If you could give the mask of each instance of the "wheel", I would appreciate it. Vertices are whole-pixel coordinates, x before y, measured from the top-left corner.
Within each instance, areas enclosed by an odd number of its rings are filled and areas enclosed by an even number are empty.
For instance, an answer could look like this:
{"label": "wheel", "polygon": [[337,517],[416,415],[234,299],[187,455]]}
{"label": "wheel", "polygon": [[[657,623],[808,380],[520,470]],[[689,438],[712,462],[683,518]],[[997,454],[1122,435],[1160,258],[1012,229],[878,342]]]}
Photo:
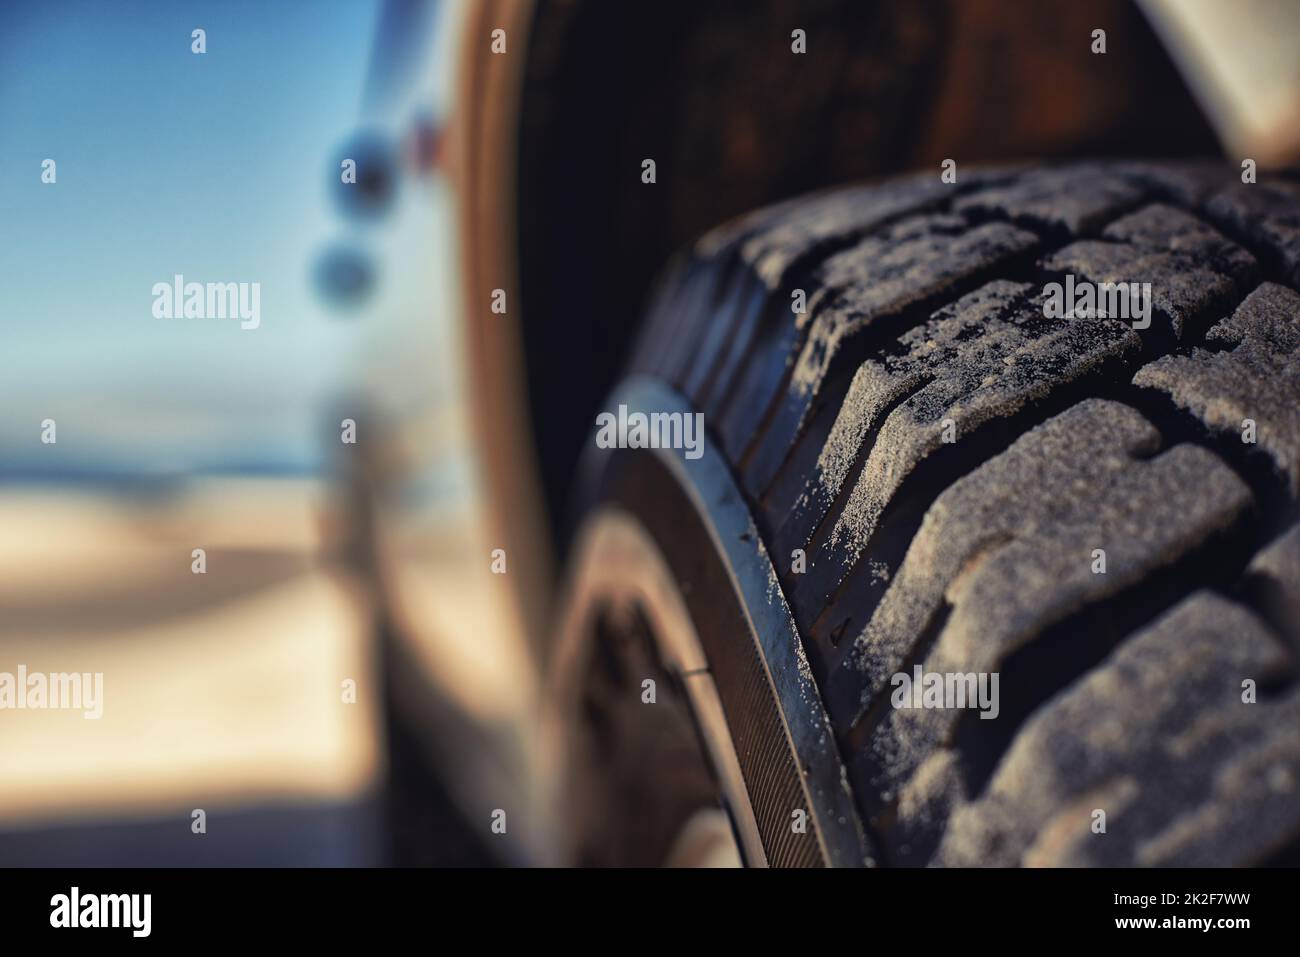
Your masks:
{"label": "wheel", "polygon": [[[659,287],[628,375],[604,406],[610,413],[702,413],[706,440],[696,449],[588,445],[564,625],[553,672],[552,738],[567,770],[560,798],[577,860],[588,863],[668,862],[692,823],[728,815],[737,860],[761,865],[1234,865],[1296,862],[1300,845],[1300,527],[1300,187],[1285,178],[1243,184],[1240,171],[1208,164],[1110,163],[958,172],[956,184],[932,174],[828,192],[760,211],[708,234],[678,258]],[[1133,293],[1098,316],[1079,295]],[[1080,309],[1067,319],[1053,310],[1068,294]]]}

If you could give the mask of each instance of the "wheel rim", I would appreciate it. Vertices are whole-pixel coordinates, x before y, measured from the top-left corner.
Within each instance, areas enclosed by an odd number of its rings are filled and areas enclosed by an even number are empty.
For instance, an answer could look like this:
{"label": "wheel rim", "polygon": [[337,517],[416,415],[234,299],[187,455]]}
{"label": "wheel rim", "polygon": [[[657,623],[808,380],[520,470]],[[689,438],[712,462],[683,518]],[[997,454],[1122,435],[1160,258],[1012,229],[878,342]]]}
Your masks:
{"label": "wheel rim", "polygon": [[[587,763],[572,751],[582,748],[584,717],[578,709],[591,669],[598,665],[596,644],[610,627],[644,627],[674,688],[684,693],[679,700],[660,701],[659,678],[641,678],[656,681],[654,706],[687,707],[697,736],[695,758],[717,786],[717,807],[700,806],[682,821],[658,862],[676,866],[716,866],[731,862],[763,867],[767,862],[733,742],[699,638],[663,556],[647,532],[633,516],[619,508],[602,507],[589,517],[580,534],[557,648],[555,693],[551,700],[558,702],[554,741],[562,784],[556,803],[565,808],[571,801],[575,766]],[[628,708],[646,707],[644,688],[632,687],[642,695]]]}
{"label": "wheel rim", "polygon": [[[678,660],[677,674],[705,673],[711,679],[720,711],[730,717],[729,752],[737,757],[741,772],[728,793],[724,763],[711,756],[724,801],[740,808],[739,791],[746,792],[767,864],[774,866],[861,866],[874,860],[839,752],[792,617],[768,555],[722,453],[707,440],[687,458],[681,449],[601,449],[589,444],[583,471],[582,501],[595,503],[571,553],[571,575],[547,698],[556,731],[547,737],[559,743],[584,685],[575,649],[584,648],[580,624],[595,594],[587,579],[606,582],[606,590],[635,592],[652,608],[669,606],[658,592],[676,595],[694,632],[695,660],[673,641],[685,628],[659,628],[651,644],[667,648],[663,661]],[[595,523],[609,527],[600,511],[621,509],[661,555],[662,574],[656,580],[634,562],[618,566],[607,548],[598,562],[587,557]],[[630,412],[693,414],[689,401],[657,380],[633,376],[609,398],[610,407],[626,405]],[[705,716],[694,718],[708,751],[708,728],[726,726]]]}

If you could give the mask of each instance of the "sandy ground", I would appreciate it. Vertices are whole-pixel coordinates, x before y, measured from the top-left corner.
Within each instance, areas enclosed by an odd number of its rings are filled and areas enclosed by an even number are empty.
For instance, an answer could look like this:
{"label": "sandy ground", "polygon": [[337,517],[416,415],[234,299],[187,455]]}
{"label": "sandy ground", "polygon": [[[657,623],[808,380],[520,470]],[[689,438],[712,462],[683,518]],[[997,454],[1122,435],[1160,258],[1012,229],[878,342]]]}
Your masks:
{"label": "sandy ground", "polygon": [[[368,619],[356,585],[321,556],[318,510],[325,506],[319,485],[279,481],[212,483],[164,504],[142,505],[79,491],[4,490],[0,502],[0,671],[103,672],[103,716],[96,721],[71,710],[0,710],[0,826],[34,825],[87,816],[125,818],[158,815],[183,807],[215,808],[273,801],[335,801],[363,793],[381,773],[375,655]],[[207,573],[191,573],[193,548],[206,549]],[[346,681],[356,681],[356,704],[343,700]]]}
{"label": "sandy ground", "polygon": [[[31,835],[90,827],[99,842],[106,830],[133,829],[145,839],[174,819],[186,834],[193,808],[226,818],[286,809],[325,809],[329,833],[366,830],[392,792],[407,806],[433,805],[440,790],[472,823],[497,807],[525,802],[538,683],[518,628],[471,513],[376,509],[377,561],[363,581],[338,558],[346,520],[337,498],[316,480],[224,479],[193,483],[176,494],[129,497],[75,488],[0,488],[0,671],[103,673],[103,716],[87,720],[79,710],[0,709],[0,858]],[[381,670],[380,628],[402,643],[412,727],[395,730]],[[424,752],[431,767],[393,789],[388,776],[393,733],[401,739],[404,768]],[[282,832],[284,824],[255,818],[243,829],[250,834]],[[192,572],[194,548],[206,550],[206,573]],[[378,608],[372,590],[381,578],[389,607]],[[42,859],[40,842],[18,857]],[[446,819],[429,824],[446,834]]]}

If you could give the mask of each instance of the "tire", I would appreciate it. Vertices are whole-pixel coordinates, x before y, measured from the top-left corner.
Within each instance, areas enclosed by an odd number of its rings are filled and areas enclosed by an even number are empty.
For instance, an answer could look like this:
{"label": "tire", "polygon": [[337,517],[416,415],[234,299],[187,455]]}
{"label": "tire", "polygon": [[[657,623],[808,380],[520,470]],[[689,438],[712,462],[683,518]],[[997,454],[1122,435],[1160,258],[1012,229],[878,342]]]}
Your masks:
{"label": "tire", "polygon": [[[766,672],[768,696],[725,694],[722,671],[751,652],[694,611],[740,762],[770,863],[859,863],[893,865],[1259,865],[1300,861],[1300,526],[1300,189],[1287,178],[1244,184],[1232,168],[1133,162],[960,172],[957,185],[931,174],[815,195],[758,212],[707,235],[677,259],[656,294],[627,380],[606,409],[634,391],[704,414],[709,452],[728,472],[713,495],[681,453],[589,450],[587,504],[633,514],[661,546],[683,595],[699,600],[699,544],[679,546],[694,518],[665,513],[663,482],[675,482],[711,533],[715,553],[740,605]],[[1071,274],[1076,282],[1151,282],[1149,329],[1118,319],[1047,319],[1043,290]],[[997,676],[997,708],[911,707],[895,690],[919,665],[922,674]],[[775,583],[767,595],[748,580],[735,523],[715,514],[722,506],[744,510]],[[789,750],[803,797],[748,760],[759,724]],[[795,803],[814,806],[818,855],[780,851]]]}

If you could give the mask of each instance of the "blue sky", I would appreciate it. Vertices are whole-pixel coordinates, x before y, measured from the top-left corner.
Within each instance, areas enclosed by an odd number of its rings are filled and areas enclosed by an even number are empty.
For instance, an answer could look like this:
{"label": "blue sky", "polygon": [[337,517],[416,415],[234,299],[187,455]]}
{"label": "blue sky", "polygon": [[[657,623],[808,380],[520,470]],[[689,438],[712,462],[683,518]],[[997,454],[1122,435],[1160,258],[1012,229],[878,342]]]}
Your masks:
{"label": "blue sky", "polygon": [[[355,378],[364,323],[341,319],[321,304],[309,283],[313,264],[327,243],[350,234],[327,194],[327,176],[340,143],[360,126],[359,105],[378,5],[359,0],[219,3],[60,2],[0,5],[0,414],[0,472],[101,470],[167,474],[224,465],[310,470],[319,464],[324,410]],[[150,289],[178,272],[195,281],[258,281],[262,285],[261,327],[243,332],[235,322],[154,320]],[[39,422],[48,417],[58,421],[58,448],[39,444]],[[41,161],[56,159],[58,184],[41,184]],[[191,53],[191,30],[207,31],[207,54]]]}

